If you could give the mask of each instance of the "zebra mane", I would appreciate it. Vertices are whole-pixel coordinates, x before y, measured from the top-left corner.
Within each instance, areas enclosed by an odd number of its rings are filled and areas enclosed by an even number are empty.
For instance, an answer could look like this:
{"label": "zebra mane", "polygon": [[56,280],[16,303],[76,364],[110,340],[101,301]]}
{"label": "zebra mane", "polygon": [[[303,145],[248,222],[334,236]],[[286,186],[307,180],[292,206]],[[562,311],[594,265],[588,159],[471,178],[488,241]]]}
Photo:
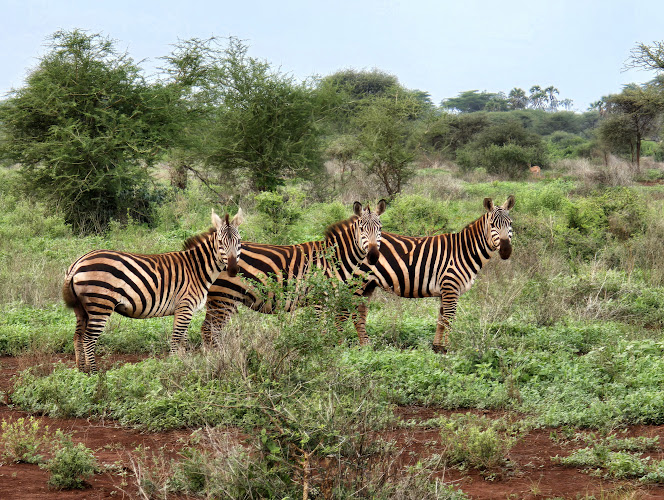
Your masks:
{"label": "zebra mane", "polygon": [[460,232],[466,229],[470,229],[471,227],[479,225],[486,217],[487,213],[489,212],[486,212],[476,220],[472,221],[465,226],[464,227]]}
{"label": "zebra mane", "polygon": [[204,232],[190,237],[185,241],[183,246],[183,250],[188,250],[194,248],[207,241],[210,235],[217,230],[213,227]]}
{"label": "zebra mane", "polygon": [[351,226],[359,217],[353,214],[349,219],[343,220],[335,223],[329,226],[325,231],[325,237],[326,239],[334,233],[347,228]]}

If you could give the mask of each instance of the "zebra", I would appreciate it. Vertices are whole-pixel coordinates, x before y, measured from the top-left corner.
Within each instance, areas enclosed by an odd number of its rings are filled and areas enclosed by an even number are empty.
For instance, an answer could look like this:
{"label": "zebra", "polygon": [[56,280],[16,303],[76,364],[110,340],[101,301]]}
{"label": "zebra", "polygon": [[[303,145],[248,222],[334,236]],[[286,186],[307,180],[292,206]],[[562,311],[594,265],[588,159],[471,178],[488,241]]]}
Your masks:
{"label": "zebra", "polygon": [[[281,311],[290,312],[307,303],[305,299],[306,291],[299,285],[313,267],[321,269],[327,277],[334,277],[344,282],[351,278],[365,258],[372,264],[378,261],[381,238],[381,227],[380,216],[386,208],[386,200],[380,200],[374,213],[368,205],[363,208],[361,203],[354,202],[354,215],[327,228],[324,240],[291,245],[270,245],[243,241],[243,258],[239,265],[240,276],[234,277],[222,273],[211,287],[208,295],[206,316],[202,326],[202,337],[205,345],[218,344],[217,336],[212,333],[225,325],[241,304],[261,313],[271,314]],[[266,288],[269,276],[274,277],[281,290],[295,290],[294,294],[288,294],[280,301],[275,301],[274,293],[264,294],[259,290]]]}
{"label": "zebra", "polygon": [[213,227],[207,231],[186,240],[183,251],[159,254],[145,255],[107,250],[94,250],[77,259],[68,269],[62,291],[65,304],[74,310],[76,317],[74,340],[76,363],[80,371],[96,373],[95,345],[113,311],[130,318],[147,318],[174,315],[174,325],[170,343],[170,354],[175,354],[179,349],[182,339],[186,339],[188,327],[194,312],[204,305],[210,287],[224,268],[229,276],[236,276],[241,252],[241,242],[238,227],[244,219],[241,208],[229,223],[229,214],[223,220],[212,210],[211,216]]}
{"label": "zebra", "polygon": [[[448,342],[447,328],[455,315],[459,297],[471,288],[477,274],[484,264],[497,252],[503,260],[509,259],[512,251],[512,222],[508,212],[516,203],[512,194],[502,206],[495,206],[491,198],[484,198],[485,213],[478,219],[469,224],[459,232],[426,237],[409,237],[383,231],[379,261],[373,265],[361,264],[359,271],[365,278],[360,293],[369,300],[376,288],[380,287],[399,296],[409,298],[442,297],[433,344],[433,351],[445,353]],[[366,318],[368,310],[366,302],[361,302],[354,318],[360,344],[365,345],[370,343],[366,332]],[[347,310],[338,320],[348,319]]]}

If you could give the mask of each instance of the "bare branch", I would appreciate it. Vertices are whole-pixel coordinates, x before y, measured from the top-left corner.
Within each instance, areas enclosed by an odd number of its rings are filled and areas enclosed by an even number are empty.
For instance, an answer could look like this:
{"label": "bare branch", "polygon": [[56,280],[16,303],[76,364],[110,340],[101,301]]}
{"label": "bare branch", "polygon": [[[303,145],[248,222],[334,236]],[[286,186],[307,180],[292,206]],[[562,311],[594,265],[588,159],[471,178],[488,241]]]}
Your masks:
{"label": "bare branch", "polygon": [[634,68],[659,71],[664,70],[664,41],[655,41],[651,46],[641,43],[630,51],[630,58],[624,64],[622,72]]}

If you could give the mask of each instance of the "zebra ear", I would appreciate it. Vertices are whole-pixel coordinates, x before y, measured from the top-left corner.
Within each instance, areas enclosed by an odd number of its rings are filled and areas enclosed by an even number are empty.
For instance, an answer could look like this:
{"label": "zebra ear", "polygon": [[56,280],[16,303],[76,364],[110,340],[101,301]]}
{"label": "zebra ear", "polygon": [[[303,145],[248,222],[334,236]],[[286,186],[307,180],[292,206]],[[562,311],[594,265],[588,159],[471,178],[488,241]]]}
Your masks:
{"label": "zebra ear", "polygon": [[362,205],[360,202],[356,201],[355,201],[353,205],[353,210],[355,215],[359,217],[362,213]]}
{"label": "zebra ear", "polygon": [[503,209],[507,211],[508,211],[513,207],[515,203],[515,199],[514,195],[510,195],[507,200],[502,206]]}
{"label": "zebra ear", "polygon": [[231,225],[237,227],[243,223],[244,221],[244,217],[243,212],[241,208],[240,207],[237,213],[234,217],[231,222]]}
{"label": "zebra ear", "polygon": [[216,230],[220,229],[223,223],[222,224],[222,219],[215,213],[214,209],[212,209],[211,214],[211,218],[213,226]]}
{"label": "zebra ear", "polygon": [[494,206],[493,202],[491,198],[485,198],[484,201],[484,207],[487,212],[489,212],[493,210]]}
{"label": "zebra ear", "polygon": [[386,201],[385,199],[381,199],[378,203],[376,209],[376,215],[380,216],[385,210],[386,208]]}

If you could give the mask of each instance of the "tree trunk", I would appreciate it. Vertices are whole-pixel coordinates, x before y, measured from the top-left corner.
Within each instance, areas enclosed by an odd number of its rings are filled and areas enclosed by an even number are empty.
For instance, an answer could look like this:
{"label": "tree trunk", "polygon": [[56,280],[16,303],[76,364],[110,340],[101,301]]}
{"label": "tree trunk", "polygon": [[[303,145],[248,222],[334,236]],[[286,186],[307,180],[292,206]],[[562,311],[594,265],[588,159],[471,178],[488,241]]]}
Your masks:
{"label": "tree trunk", "polygon": [[186,190],[187,187],[188,173],[186,165],[180,162],[175,165],[171,165],[170,170],[170,180],[171,186],[181,190]]}

